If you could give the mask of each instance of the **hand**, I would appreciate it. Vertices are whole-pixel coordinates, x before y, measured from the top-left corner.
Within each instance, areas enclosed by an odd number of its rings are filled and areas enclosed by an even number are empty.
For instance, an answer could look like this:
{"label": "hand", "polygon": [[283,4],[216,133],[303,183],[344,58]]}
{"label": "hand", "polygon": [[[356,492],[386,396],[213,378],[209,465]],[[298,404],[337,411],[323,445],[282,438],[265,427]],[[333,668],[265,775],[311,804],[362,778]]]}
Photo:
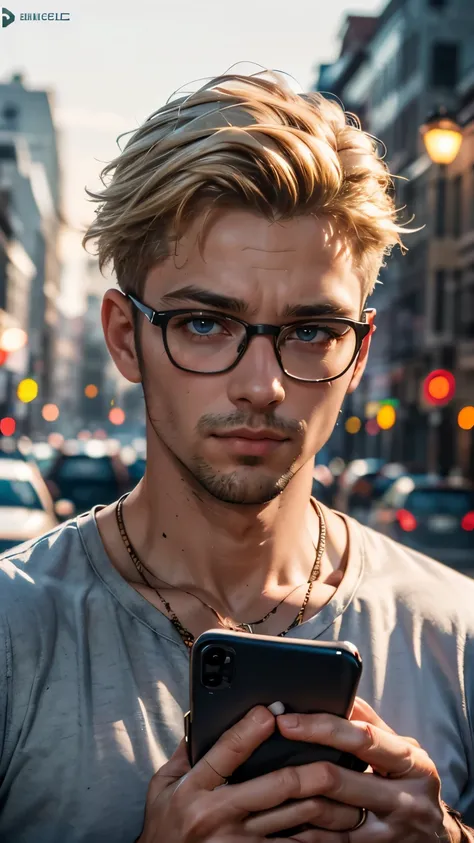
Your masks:
{"label": "hand", "polygon": [[[441,783],[434,763],[414,739],[400,736],[381,720],[367,703],[357,698],[350,721],[330,715],[284,715],[277,717],[279,731],[287,738],[322,744],[352,753],[370,765],[370,772],[359,773],[324,762],[310,766],[314,767],[314,792],[320,797],[314,801],[314,815],[309,819],[305,803],[283,806],[249,819],[245,825],[249,833],[267,835],[282,829],[309,822],[320,829],[311,839],[312,843],[431,843],[435,841],[458,842],[460,833],[442,805],[440,797]],[[348,806],[357,807],[361,818],[363,807],[368,811],[366,822],[357,830],[350,832],[351,823],[344,824]],[[333,830],[344,828],[348,831],[339,833]],[[305,839],[303,835],[297,835],[297,839]]]}
{"label": "hand", "polygon": [[[251,843],[264,843],[266,832],[252,829],[248,824],[251,816],[263,812],[265,817],[271,816],[272,809],[286,811],[281,806],[289,800],[301,800],[298,804],[305,822],[313,816],[320,800],[314,803],[313,797],[320,784],[319,763],[280,770],[241,784],[222,786],[232,774],[275,730],[275,718],[265,707],[258,707],[222,736],[206,755],[190,770],[184,741],[167,764],[158,771],[151,781],[147,797],[144,828],[137,843]],[[338,824],[330,827],[345,828],[356,823],[359,813],[358,808],[342,805],[338,809]],[[319,831],[309,830],[292,838],[303,843],[317,843]],[[278,832],[291,826],[287,814],[283,814],[282,823],[272,821],[273,830]]]}

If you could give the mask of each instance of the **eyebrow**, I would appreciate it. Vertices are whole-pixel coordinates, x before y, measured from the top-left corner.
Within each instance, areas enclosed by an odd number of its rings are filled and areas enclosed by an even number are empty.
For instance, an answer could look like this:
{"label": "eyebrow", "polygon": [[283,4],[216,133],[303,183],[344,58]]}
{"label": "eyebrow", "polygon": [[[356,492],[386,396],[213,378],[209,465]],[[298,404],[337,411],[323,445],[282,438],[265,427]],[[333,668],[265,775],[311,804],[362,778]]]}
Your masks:
{"label": "eyebrow", "polygon": [[[190,301],[218,309],[228,311],[237,315],[243,315],[250,310],[249,304],[244,300],[234,297],[230,297],[192,285],[189,285],[162,296],[162,300],[166,303]],[[297,318],[338,317],[354,318],[351,309],[334,301],[328,301],[309,304],[302,304],[286,305],[282,318]]]}

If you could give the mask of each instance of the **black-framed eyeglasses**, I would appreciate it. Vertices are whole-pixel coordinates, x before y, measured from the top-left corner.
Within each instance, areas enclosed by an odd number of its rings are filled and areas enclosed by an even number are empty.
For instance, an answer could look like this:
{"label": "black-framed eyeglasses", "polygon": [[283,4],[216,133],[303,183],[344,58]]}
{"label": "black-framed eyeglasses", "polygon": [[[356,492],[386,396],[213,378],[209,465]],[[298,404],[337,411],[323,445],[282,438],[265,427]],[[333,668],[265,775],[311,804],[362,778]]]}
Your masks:
{"label": "black-framed eyeglasses", "polygon": [[[370,332],[370,324],[366,321],[359,322],[345,317],[317,317],[280,326],[265,324],[250,324],[238,318],[217,312],[190,308],[157,312],[131,295],[127,294],[132,303],[152,324],[161,328],[165,350],[171,363],[177,368],[190,373],[208,375],[225,373],[236,367],[245,353],[253,336],[272,336],[275,354],[282,371],[295,380],[313,383],[329,382],[343,376],[356,360],[364,340]],[[366,319],[369,311],[365,311],[362,316]]]}

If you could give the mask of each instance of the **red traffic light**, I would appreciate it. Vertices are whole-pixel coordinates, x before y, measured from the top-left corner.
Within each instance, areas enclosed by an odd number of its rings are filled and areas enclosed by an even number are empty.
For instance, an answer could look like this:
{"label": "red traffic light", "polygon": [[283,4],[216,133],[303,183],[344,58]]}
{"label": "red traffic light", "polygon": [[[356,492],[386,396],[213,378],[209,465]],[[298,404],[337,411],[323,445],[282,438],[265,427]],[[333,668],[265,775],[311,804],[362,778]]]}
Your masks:
{"label": "red traffic light", "polygon": [[455,395],[456,387],[456,383],[454,375],[450,372],[446,370],[439,369],[432,372],[425,378],[423,392],[425,400],[428,404],[435,406],[443,406],[449,403]]}
{"label": "red traffic light", "polygon": [[1,348],[0,349],[0,367],[4,365],[6,362],[8,358],[8,352]]}

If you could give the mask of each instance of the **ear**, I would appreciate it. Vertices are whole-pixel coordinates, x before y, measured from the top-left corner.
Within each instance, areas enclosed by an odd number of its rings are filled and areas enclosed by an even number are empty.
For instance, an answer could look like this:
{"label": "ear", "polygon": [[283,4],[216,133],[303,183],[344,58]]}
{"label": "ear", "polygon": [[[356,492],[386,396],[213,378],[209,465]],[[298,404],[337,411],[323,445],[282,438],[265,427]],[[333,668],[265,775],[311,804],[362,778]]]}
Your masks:
{"label": "ear", "polygon": [[353,393],[359,385],[365,370],[367,364],[369,351],[372,339],[376,329],[375,323],[376,311],[374,308],[367,311],[367,322],[370,324],[371,328],[370,332],[364,340],[361,348],[353,374],[347,392],[349,394]]}
{"label": "ear", "polygon": [[107,347],[117,368],[124,378],[132,383],[140,383],[142,379],[135,344],[132,305],[125,295],[116,289],[109,289],[104,296],[101,315],[104,335]]}

